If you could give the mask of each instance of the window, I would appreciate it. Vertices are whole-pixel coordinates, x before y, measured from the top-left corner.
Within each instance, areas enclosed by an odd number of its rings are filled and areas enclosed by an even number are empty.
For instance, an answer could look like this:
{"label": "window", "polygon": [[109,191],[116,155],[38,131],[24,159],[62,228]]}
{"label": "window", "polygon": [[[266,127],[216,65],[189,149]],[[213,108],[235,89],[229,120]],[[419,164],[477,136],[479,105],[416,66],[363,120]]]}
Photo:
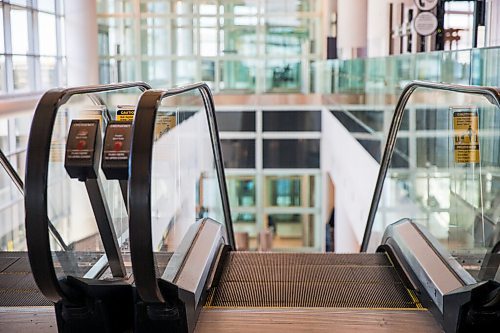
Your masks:
{"label": "window", "polygon": [[217,112],[217,118],[218,128],[220,131],[249,132],[253,132],[256,130],[255,119],[255,112],[253,111],[237,112],[239,111],[230,111],[228,112]]}
{"label": "window", "polygon": [[263,113],[263,131],[270,131],[289,132],[298,131],[312,131],[321,132],[321,111],[267,111]]}
{"label": "window", "polygon": [[64,62],[63,43],[63,15],[62,0],[12,1],[6,2],[0,2],[0,93],[4,94],[34,92],[44,90],[65,84],[65,79],[63,67]]}
{"label": "window", "polygon": [[267,139],[263,141],[263,152],[264,168],[320,168],[320,144],[319,140],[313,139]]}

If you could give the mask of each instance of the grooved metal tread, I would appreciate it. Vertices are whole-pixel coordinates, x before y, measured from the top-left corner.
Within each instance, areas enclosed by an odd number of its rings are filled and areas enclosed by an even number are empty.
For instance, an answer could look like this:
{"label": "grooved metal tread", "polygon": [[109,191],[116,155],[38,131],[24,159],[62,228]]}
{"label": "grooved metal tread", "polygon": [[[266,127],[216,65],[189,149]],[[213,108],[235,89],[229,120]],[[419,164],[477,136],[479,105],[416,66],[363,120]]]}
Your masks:
{"label": "grooved metal tread", "polygon": [[267,253],[231,252],[227,256],[218,285],[209,291],[206,306],[215,307],[331,307],[354,308],[384,308],[388,309],[411,308],[421,308],[420,304],[413,293],[404,286],[394,267],[385,254],[341,254]]}
{"label": "grooved metal tread", "polygon": [[0,252],[0,306],[46,306],[53,305],[40,292],[37,287],[32,275],[28,259],[26,252]]}

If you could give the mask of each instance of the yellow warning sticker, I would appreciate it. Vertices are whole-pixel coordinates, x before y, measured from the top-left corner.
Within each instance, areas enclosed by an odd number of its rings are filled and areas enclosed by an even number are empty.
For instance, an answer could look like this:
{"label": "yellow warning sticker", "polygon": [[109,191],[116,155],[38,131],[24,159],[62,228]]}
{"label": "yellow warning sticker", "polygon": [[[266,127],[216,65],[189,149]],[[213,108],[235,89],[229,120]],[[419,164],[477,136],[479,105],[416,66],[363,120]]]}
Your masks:
{"label": "yellow warning sticker", "polygon": [[454,159],[456,163],[480,163],[479,143],[478,122],[478,113],[476,108],[462,108],[451,108],[453,111],[454,146]]}
{"label": "yellow warning sticker", "polygon": [[118,121],[133,121],[135,109],[119,109],[117,110],[116,119]]}

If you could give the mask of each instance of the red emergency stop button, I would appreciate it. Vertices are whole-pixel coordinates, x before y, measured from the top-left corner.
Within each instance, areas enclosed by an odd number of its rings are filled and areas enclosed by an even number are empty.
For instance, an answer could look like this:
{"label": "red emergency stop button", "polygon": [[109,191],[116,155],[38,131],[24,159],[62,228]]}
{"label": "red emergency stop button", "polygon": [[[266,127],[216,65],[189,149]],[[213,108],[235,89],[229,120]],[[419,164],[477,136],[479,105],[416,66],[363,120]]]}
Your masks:
{"label": "red emergency stop button", "polygon": [[87,144],[87,141],[85,140],[79,140],[77,144],[77,148],[78,150],[82,150],[86,148]]}
{"label": "red emergency stop button", "polygon": [[115,141],[114,144],[114,150],[116,151],[120,151],[122,149],[123,145],[124,144],[120,141]]}

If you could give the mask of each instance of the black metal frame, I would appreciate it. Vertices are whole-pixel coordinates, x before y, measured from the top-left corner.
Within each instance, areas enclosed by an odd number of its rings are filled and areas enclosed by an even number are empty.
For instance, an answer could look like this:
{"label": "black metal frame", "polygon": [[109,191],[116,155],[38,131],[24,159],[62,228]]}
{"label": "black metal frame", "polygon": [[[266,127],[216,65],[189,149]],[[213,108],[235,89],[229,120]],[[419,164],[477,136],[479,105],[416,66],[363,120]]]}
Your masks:
{"label": "black metal frame", "polygon": [[64,299],[70,300],[74,297],[60,284],[56,275],[53,263],[50,246],[47,200],[48,168],[51,139],[55,120],[59,107],[64,104],[74,95],[88,94],[132,88],[138,88],[143,91],[150,89],[148,84],[141,82],[87,86],[63,89],[63,88],[49,90],[42,96],[37,105],[32,122],[27,149],[25,184],[26,235],[30,264],[35,282],[45,297],[55,303]]}
{"label": "black metal frame", "polygon": [[382,193],[384,181],[390,164],[395,147],[397,137],[405,110],[406,105],[412,94],[417,88],[426,88],[444,91],[464,93],[484,96],[491,103],[500,108],[500,88],[476,86],[471,86],[421,81],[412,81],[403,90],[398,101],[391,123],[387,140],[384,151],[371,205],[360,251],[365,253],[367,250],[376,214]]}
{"label": "black metal frame", "polygon": [[222,156],[213,99],[210,89],[206,83],[197,83],[187,86],[166,90],[151,90],[143,93],[137,105],[133,128],[129,176],[129,230],[131,257],[137,290],[142,300],[148,303],[165,303],[156,278],[156,270],[154,256],[152,249],[151,208],[151,179],[153,140],[155,121],[158,108],[162,99],[189,91],[198,90],[201,94],[206,112],[221,195],[224,213],[227,241],[230,246],[235,249],[234,235],[233,231]]}

